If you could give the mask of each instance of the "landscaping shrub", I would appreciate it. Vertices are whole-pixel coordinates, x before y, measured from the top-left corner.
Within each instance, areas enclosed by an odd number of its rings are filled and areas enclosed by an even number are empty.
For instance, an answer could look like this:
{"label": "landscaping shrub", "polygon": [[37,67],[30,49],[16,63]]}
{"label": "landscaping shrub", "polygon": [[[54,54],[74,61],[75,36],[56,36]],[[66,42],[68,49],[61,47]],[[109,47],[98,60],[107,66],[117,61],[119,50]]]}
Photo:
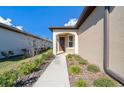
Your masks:
{"label": "landscaping shrub", "polygon": [[36,68],[39,68],[43,63],[43,59],[37,59],[35,60]]}
{"label": "landscaping shrub", "polygon": [[42,54],[41,58],[45,60],[47,59],[47,54],[43,53],[45,54]]}
{"label": "landscaping shrub", "polygon": [[18,77],[19,73],[18,75],[18,71],[14,70],[10,70],[9,72],[4,73],[1,75],[0,76],[0,86],[3,87],[8,87],[13,86]]}
{"label": "landscaping shrub", "polygon": [[41,66],[41,63],[42,65],[44,61],[48,58],[52,57],[53,56],[52,51],[53,50],[48,50],[48,51],[42,54],[41,58],[38,58],[34,60],[27,62],[23,62],[23,64],[22,64],[15,70],[11,70],[7,72],[4,72],[4,73],[0,75],[0,85],[1,87],[5,87],[6,85],[6,87],[13,86],[17,79],[20,77],[31,73],[35,70]]}
{"label": "landscaping shrub", "polygon": [[66,57],[67,61],[83,61],[81,60],[87,61],[83,59],[78,55],[74,54],[68,54]]}
{"label": "landscaping shrub", "polygon": [[52,49],[51,51],[50,49],[47,54],[47,57],[50,58],[54,56],[53,53]]}
{"label": "landscaping shrub", "polygon": [[31,64],[29,63],[25,63],[23,64],[22,65],[19,70],[21,74],[22,75],[26,75],[32,72],[32,67],[35,67],[32,65],[31,67]]}
{"label": "landscaping shrub", "polygon": [[79,79],[76,83],[76,87],[86,87],[86,83],[83,79]]}
{"label": "landscaping shrub", "polygon": [[66,57],[68,58],[72,58],[73,57],[72,54],[68,54]]}
{"label": "landscaping shrub", "polygon": [[87,70],[91,72],[96,73],[100,71],[99,67],[93,64],[89,64],[91,65],[88,65]]}
{"label": "landscaping shrub", "polygon": [[82,58],[78,55],[74,55],[75,60],[78,61],[82,60]]}
{"label": "landscaping shrub", "polygon": [[79,64],[86,65],[88,64],[88,61],[83,59],[79,61]]}
{"label": "landscaping shrub", "polygon": [[73,74],[79,74],[81,70],[80,67],[76,66],[71,66],[69,70],[70,73]]}
{"label": "landscaping shrub", "polygon": [[74,55],[72,54],[68,54],[66,57],[67,61],[70,62],[74,61]]}
{"label": "landscaping shrub", "polygon": [[72,58],[68,58],[69,63],[70,62],[74,61],[74,59]]}
{"label": "landscaping shrub", "polygon": [[100,87],[115,87],[116,86],[114,82],[115,81],[113,81],[110,79],[106,77],[101,77],[103,78],[100,78],[96,80],[95,80],[93,84],[95,85],[93,86]]}

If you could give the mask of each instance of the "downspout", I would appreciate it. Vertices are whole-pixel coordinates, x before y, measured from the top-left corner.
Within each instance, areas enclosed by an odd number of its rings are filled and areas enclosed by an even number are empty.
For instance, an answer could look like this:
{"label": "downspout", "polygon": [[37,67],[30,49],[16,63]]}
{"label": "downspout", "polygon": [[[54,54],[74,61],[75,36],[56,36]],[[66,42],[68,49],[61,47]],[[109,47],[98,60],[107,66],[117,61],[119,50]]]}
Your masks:
{"label": "downspout", "polygon": [[124,85],[124,78],[120,75],[117,73],[116,73],[109,68],[109,7],[105,6],[105,10],[104,23],[104,52],[103,56],[104,54],[103,63],[104,61],[103,66],[104,64],[103,68],[104,66],[104,71],[110,76],[114,79],[118,81],[119,82]]}

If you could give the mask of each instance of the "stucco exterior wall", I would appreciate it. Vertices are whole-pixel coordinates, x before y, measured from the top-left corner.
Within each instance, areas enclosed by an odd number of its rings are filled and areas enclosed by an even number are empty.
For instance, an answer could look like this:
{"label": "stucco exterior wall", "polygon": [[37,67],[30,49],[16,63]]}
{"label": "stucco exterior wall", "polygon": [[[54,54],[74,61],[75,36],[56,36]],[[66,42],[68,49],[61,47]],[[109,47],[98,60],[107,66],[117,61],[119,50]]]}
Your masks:
{"label": "stucco exterior wall", "polygon": [[[22,51],[19,49],[30,48],[29,44],[30,45],[32,46],[32,43],[28,41],[32,38],[26,37],[25,36],[11,31],[7,31],[6,29],[0,28],[0,51],[1,52],[1,51],[14,51],[17,55],[22,54]],[[0,58],[4,57],[1,55],[1,53],[0,53]]]}
{"label": "stucco exterior wall", "polygon": [[124,77],[124,7],[112,7],[110,8],[109,21],[109,68],[116,73],[117,73]]}
{"label": "stucco exterior wall", "polygon": [[103,21],[104,15],[104,8],[106,7],[96,7],[96,8],[89,16],[81,26],[79,29],[78,34],[78,42],[79,40],[78,44],[79,48],[78,52],[79,50],[79,55],[85,59],[87,59],[90,63],[98,65],[103,71],[103,39],[104,23],[103,25],[104,19]]}
{"label": "stucco exterior wall", "polygon": [[[0,28],[0,58],[4,58],[1,54],[2,51],[6,52],[9,51],[13,51],[15,55],[19,55],[23,53],[21,50],[22,49],[26,49],[24,48],[31,49],[33,46],[33,40],[37,41],[36,42],[36,48],[39,48],[43,46],[43,44],[42,40],[35,38],[25,35],[11,31],[9,31],[6,29]],[[48,44],[47,46],[49,46]]]}
{"label": "stucco exterior wall", "polygon": [[66,46],[65,44],[66,50],[66,52],[69,53],[73,53],[78,54],[78,39],[77,30],[71,30],[67,29],[69,30],[65,29],[57,29],[55,30],[54,28],[53,33],[53,52],[55,56],[57,54],[59,50],[58,47],[57,47],[59,42],[58,41],[57,35],[58,36],[59,35],[70,34],[74,35],[75,40],[74,41],[75,44],[73,48],[68,48],[67,45],[67,38],[65,38],[65,42]]}

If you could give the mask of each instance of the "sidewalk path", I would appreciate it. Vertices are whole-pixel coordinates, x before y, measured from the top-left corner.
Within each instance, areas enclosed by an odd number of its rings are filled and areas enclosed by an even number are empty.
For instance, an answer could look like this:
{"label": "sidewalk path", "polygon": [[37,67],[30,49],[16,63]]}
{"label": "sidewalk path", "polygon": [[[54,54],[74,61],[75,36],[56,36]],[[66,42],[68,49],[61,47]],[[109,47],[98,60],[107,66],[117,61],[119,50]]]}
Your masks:
{"label": "sidewalk path", "polygon": [[45,71],[34,85],[33,87],[69,87],[70,86],[68,73],[67,68],[66,59],[65,58],[65,54],[59,54],[61,55],[57,55],[50,65],[47,67],[46,71]]}

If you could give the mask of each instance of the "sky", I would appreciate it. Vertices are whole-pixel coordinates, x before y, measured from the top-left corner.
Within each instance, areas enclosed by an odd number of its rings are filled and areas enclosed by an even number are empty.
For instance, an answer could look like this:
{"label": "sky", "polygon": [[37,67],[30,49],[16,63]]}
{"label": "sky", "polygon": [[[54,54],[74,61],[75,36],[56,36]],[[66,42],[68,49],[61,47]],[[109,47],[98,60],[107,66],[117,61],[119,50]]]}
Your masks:
{"label": "sky", "polygon": [[84,8],[83,6],[1,6],[0,9],[0,22],[1,22],[8,25],[15,27],[24,31],[38,36],[44,38],[52,39],[52,33],[48,28],[52,26],[71,26],[75,25],[75,24],[80,16]]}

